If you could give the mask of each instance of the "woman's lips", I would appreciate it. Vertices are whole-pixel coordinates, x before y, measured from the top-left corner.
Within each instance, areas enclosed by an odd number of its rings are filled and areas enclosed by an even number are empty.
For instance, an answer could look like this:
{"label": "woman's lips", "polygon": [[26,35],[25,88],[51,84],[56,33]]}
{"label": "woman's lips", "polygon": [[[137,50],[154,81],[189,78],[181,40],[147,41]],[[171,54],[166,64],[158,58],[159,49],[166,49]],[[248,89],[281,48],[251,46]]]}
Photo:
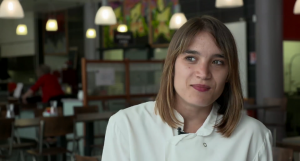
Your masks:
{"label": "woman's lips", "polygon": [[210,88],[210,87],[206,85],[200,84],[194,84],[196,85],[191,85],[193,88],[200,92],[205,92],[211,89]]}

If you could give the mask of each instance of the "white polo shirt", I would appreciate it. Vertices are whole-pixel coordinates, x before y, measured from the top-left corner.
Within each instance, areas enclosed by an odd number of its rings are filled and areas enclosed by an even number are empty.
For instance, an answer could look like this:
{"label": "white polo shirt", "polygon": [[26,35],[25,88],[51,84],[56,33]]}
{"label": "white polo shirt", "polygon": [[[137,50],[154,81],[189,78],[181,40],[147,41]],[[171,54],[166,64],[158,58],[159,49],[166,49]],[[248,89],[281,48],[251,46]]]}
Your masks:
{"label": "white polo shirt", "polygon": [[[184,134],[178,135],[177,129],[172,128],[167,124],[163,122],[159,115],[154,114],[155,102],[148,102],[122,110],[121,110],[110,118],[107,128],[103,153],[102,161],[273,161],[272,157],[271,132],[260,122],[246,115],[242,115],[241,119],[232,135],[228,138],[223,137],[213,126],[223,117],[217,114],[219,106],[215,103],[209,115],[202,126],[198,129],[196,133]],[[180,121],[184,122],[183,118],[179,113],[175,111],[175,115]]]}

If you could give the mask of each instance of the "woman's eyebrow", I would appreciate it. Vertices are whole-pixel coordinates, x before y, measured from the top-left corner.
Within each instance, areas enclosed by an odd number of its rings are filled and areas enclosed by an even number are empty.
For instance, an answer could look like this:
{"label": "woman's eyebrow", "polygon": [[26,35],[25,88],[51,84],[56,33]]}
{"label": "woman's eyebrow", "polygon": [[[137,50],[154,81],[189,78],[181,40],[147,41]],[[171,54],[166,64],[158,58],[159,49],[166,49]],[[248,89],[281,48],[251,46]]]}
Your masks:
{"label": "woman's eyebrow", "polygon": [[212,57],[223,58],[225,59],[225,57],[226,59],[225,54],[219,53],[220,54],[216,54],[212,55]]}
{"label": "woman's eyebrow", "polygon": [[[197,54],[201,55],[201,53],[195,50],[188,50],[190,49],[184,51],[186,52],[183,53],[190,54]],[[221,53],[216,53],[218,54],[213,54],[212,57],[223,58],[225,59],[225,57],[226,59],[225,54]]]}
{"label": "woman's eyebrow", "polygon": [[198,51],[194,50],[185,50],[184,53],[191,54],[199,54],[200,56],[200,53]]}

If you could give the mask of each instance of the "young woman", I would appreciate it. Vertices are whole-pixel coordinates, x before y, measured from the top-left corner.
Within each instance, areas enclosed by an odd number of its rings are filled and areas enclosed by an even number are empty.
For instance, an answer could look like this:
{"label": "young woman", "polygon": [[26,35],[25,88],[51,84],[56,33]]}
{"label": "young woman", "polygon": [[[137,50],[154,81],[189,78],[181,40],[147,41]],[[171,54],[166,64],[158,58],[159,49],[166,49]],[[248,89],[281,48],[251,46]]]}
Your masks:
{"label": "young woman", "polygon": [[122,110],[110,118],[107,129],[103,154],[102,161],[224,161],[272,161],[271,133],[261,122],[240,113],[243,108],[243,100],[238,67],[238,57],[236,45],[232,35],[225,25],[215,18],[207,16],[202,16],[204,17],[191,19],[178,30],[173,37],[170,43],[165,63],[161,80],[161,86],[155,102],[149,102]]}

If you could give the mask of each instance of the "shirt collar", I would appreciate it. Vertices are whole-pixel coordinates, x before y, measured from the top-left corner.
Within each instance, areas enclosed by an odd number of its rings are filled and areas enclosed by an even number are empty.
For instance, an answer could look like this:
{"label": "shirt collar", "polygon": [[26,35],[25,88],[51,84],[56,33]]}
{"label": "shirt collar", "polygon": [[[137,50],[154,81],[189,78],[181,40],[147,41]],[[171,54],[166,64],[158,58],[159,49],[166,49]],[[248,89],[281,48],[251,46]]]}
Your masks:
{"label": "shirt collar", "polygon": [[[216,103],[214,103],[212,109],[210,113],[201,127],[197,130],[196,134],[202,136],[207,136],[211,134],[214,130],[214,126],[216,125],[218,116],[219,105]],[[174,111],[175,116],[180,122],[184,123],[184,119],[183,118],[180,114],[180,113],[175,110]],[[183,123],[181,127],[183,130]],[[173,129],[176,130],[178,129]]]}

